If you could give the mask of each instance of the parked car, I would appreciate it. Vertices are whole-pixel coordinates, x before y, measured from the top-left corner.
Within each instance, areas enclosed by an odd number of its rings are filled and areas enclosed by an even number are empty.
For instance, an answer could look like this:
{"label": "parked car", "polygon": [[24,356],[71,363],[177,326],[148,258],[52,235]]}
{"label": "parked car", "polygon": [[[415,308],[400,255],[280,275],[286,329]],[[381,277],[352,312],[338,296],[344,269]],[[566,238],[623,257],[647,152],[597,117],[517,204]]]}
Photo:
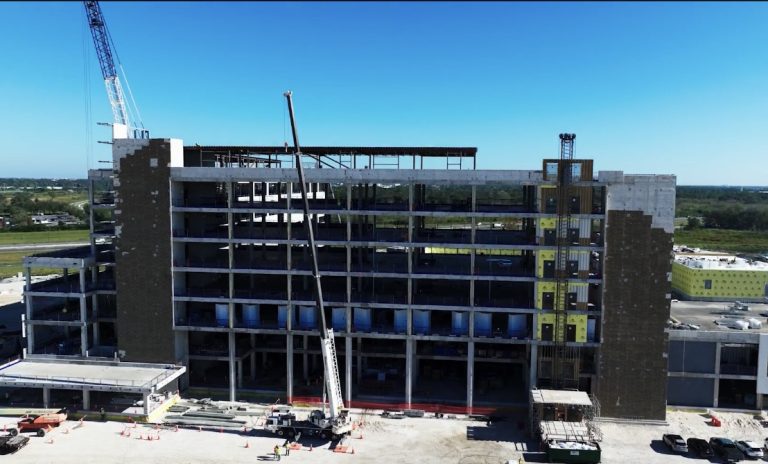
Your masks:
{"label": "parked car", "polygon": [[764,456],[763,450],[759,444],[751,441],[736,441],[737,448],[749,458],[759,459]]}
{"label": "parked car", "polygon": [[741,460],[744,456],[733,441],[729,439],[721,437],[711,437],[709,443],[716,455],[724,459],[728,462],[736,462]]}
{"label": "parked car", "polygon": [[664,434],[662,438],[665,444],[673,451],[681,453],[688,453],[688,447],[684,439],[680,435],[674,434]]}
{"label": "parked car", "polygon": [[689,438],[687,441],[689,451],[698,456],[704,458],[709,458],[715,456],[712,448],[706,440],[698,438]]}

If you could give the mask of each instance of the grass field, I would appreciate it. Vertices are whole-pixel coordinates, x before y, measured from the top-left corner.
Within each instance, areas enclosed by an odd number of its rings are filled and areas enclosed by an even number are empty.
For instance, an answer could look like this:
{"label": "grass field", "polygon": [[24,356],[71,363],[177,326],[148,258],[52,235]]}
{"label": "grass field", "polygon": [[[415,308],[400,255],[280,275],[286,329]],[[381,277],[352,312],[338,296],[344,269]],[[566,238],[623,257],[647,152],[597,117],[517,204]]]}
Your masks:
{"label": "grass field", "polygon": [[4,232],[0,233],[0,246],[5,245],[36,244],[54,243],[83,242],[88,241],[89,232],[86,228],[85,230],[63,230],[24,232]]}
{"label": "grass field", "polygon": [[[40,201],[56,201],[71,204],[86,201],[88,197],[88,193],[85,191],[78,192],[64,191],[49,191],[47,192],[24,192],[29,194],[32,199]],[[0,194],[0,204],[9,204],[16,192],[4,192]]]}
{"label": "grass field", "polygon": [[[0,251],[0,279],[14,276],[23,271],[22,264],[23,257],[34,253],[34,251],[25,252],[23,251],[18,251],[4,252]],[[32,271],[32,275],[47,275],[55,273],[60,273],[62,269],[34,268]]]}
{"label": "grass field", "polygon": [[685,230],[679,229],[675,231],[674,240],[676,245],[684,245],[703,248],[716,251],[721,251],[737,253],[753,253],[768,254],[768,233],[757,231],[727,230],[719,229],[705,229]]}
{"label": "grass field", "polygon": [[[28,245],[58,243],[87,242],[89,230],[55,230],[53,231],[29,232],[6,232],[0,233],[0,246],[7,245]],[[16,250],[4,251],[0,250],[0,278],[4,278],[14,276],[23,271],[22,266],[22,260],[24,256],[35,254],[37,250]],[[60,269],[53,269],[37,268],[33,270],[33,275],[45,275],[53,273],[60,272]]]}

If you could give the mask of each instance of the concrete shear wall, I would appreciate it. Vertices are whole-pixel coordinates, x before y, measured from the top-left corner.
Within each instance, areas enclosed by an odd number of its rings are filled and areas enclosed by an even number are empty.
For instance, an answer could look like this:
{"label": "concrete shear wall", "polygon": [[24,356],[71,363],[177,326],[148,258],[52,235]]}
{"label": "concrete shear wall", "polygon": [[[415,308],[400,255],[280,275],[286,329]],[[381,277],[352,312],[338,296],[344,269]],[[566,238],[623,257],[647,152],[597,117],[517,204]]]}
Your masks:
{"label": "concrete shear wall", "polygon": [[667,334],[664,329],[669,315],[669,305],[672,234],[651,225],[659,220],[641,211],[624,211],[610,210],[607,215],[604,272],[604,312],[602,328],[602,344],[599,351],[597,395],[601,405],[601,414],[605,416],[650,419],[665,419],[667,387]]}
{"label": "concrete shear wall", "polygon": [[117,329],[118,349],[125,354],[123,360],[130,361],[174,363],[175,359],[174,352],[174,335],[172,329],[172,296],[171,273],[169,180],[172,148],[181,149],[180,141],[172,140],[155,139],[135,141],[116,140],[113,149],[115,168],[116,206],[115,214],[116,226],[115,251],[117,302]]}

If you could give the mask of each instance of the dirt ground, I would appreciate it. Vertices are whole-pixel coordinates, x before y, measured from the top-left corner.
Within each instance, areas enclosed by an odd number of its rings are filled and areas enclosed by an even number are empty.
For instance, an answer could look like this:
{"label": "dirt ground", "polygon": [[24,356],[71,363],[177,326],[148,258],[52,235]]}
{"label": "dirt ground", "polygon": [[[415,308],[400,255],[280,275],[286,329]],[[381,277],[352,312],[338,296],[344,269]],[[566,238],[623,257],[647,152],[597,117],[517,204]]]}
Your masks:
{"label": "dirt ground", "polygon": [[[282,457],[282,462],[309,463],[353,463],[502,464],[524,458],[526,462],[545,462],[534,443],[518,427],[518,419],[502,421],[491,425],[473,420],[424,418],[389,419],[376,416],[367,416],[367,423],[347,440],[348,450],[343,454],[330,451],[328,442],[303,440],[304,448]],[[92,462],[105,463],[241,463],[272,460],[271,451],[276,444],[283,445],[283,439],[258,431],[235,433],[211,431],[155,429],[149,426],[128,427],[121,423],[86,422],[80,427],[77,422],[69,422],[42,438],[31,436],[29,445],[17,453],[0,458],[6,463],[51,463],[62,464]],[[680,433],[684,438],[722,436],[734,439],[750,439],[761,442],[766,435],[760,422],[750,414],[726,413],[718,414],[724,425],[719,428],[711,427],[700,413],[669,411],[666,425],[645,425],[603,422],[603,464],[690,462],[688,457],[669,454],[660,440],[663,433]]]}

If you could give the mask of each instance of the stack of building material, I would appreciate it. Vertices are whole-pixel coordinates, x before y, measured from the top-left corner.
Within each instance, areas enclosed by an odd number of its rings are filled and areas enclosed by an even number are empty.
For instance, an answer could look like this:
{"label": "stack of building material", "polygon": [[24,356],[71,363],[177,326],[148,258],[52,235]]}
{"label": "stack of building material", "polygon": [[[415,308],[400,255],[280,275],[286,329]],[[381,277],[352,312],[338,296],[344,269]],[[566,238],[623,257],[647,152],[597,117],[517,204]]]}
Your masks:
{"label": "stack of building material", "polygon": [[233,430],[245,427],[248,421],[244,419],[239,418],[235,415],[220,411],[188,410],[180,414],[170,414],[165,417],[164,422],[169,425],[176,425],[180,427],[186,427],[212,429],[218,430],[223,429]]}

